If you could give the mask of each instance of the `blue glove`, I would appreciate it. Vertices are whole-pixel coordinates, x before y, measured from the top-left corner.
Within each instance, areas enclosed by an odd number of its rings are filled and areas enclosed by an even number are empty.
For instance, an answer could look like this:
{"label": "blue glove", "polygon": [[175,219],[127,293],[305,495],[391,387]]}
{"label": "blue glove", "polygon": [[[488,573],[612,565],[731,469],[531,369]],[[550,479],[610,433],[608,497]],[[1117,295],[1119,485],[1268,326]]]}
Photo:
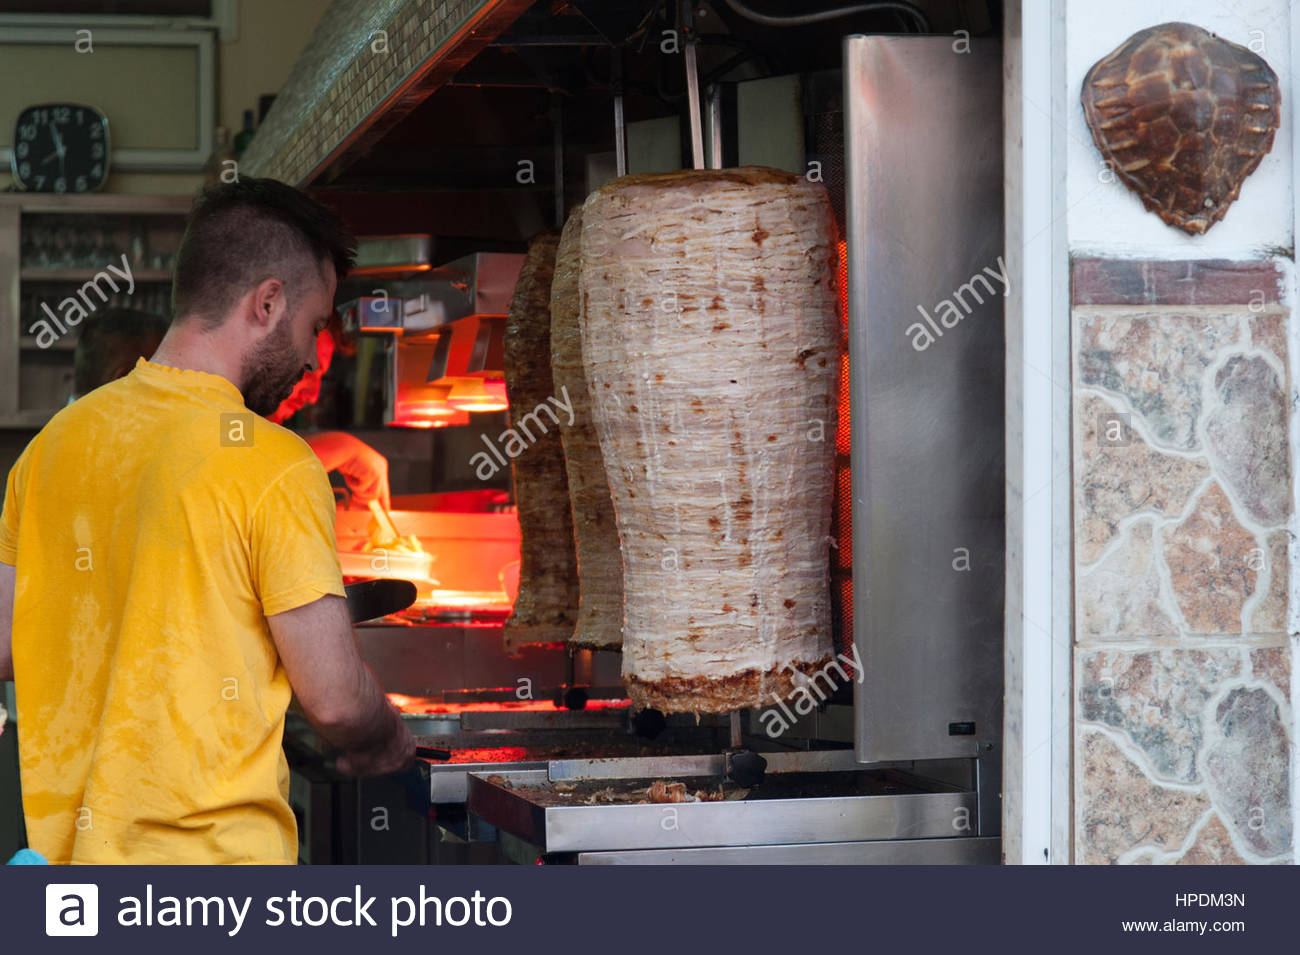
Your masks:
{"label": "blue glove", "polygon": [[48,865],[47,861],[42,855],[35,851],[30,849],[21,849],[10,859],[7,865]]}

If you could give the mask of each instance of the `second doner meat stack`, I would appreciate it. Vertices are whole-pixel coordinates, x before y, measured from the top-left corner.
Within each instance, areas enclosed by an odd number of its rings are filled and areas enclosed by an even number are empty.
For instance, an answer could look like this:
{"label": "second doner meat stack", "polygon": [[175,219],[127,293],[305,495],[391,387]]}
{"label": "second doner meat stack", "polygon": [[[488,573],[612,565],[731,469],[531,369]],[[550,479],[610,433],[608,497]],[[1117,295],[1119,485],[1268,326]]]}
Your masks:
{"label": "second doner meat stack", "polygon": [[528,644],[564,643],[572,635],[576,619],[578,589],[568,485],[558,423],[539,412],[552,400],[550,299],[558,237],[547,232],[531,240],[509,309],[504,356],[511,428],[528,447],[514,458],[512,467],[521,538],[520,589],[503,634],[506,650],[512,652]]}
{"label": "second doner meat stack", "polygon": [[757,168],[625,176],[601,188],[584,203],[580,277],[582,349],[622,547],[624,570],[624,683],[634,704],[672,712],[717,712],[768,705],[791,694],[798,680],[828,663],[831,654],[828,556],[833,474],[838,333],[834,280],[835,228],[825,190],[792,174]]}
{"label": "second doner meat stack", "polygon": [[577,209],[564,226],[557,253],[551,294],[552,366],[556,395],[567,398],[573,409],[573,421],[560,419],[576,546],[580,593],[578,620],[569,644],[571,648],[618,649],[622,641],[623,600],[620,546],[608,484],[594,423],[583,363],[579,322],[579,291],[581,211]]}

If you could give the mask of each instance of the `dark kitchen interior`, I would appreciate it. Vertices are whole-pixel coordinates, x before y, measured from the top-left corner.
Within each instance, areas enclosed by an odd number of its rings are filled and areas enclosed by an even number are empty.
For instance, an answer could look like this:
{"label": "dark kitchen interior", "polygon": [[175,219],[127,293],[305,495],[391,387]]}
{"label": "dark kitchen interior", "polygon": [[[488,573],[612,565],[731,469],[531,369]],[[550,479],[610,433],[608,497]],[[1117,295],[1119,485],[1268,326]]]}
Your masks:
{"label": "dark kitchen interior", "polygon": [[[395,537],[434,557],[408,576],[419,590],[413,604],[356,625],[361,651],[426,755],[408,775],[355,780],[336,771],[333,752],[301,713],[290,710],[284,734],[301,863],[534,864],[821,862],[998,863],[1001,831],[1003,484],[1002,298],[976,308],[981,330],[920,355],[901,334],[886,344],[885,319],[941,299],[1001,252],[1001,2],[928,0],[831,18],[832,3],[763,2],[780,24],[757,22],[746,5],[717,0],[694,4],[639,0],[496,2],[482,32],[453,35],[426,74],[318,151],[321,159],[297,185],[340,214],[376,257],[338,284],[334,358],[314,401],[284,421],[299,434],[341,430],[388,458]],[[724,710],[665,711],[630,700],[624,653],[547,641],[502,642],[530,569],[519,550],[556,543],[528,539],[525,500],[509,467],[474,463],[523,413],[501,355],[510,355],[515,279],[534,236],[555,230],[598,189],[625,172],[648,175],[707,168],[774,166],[825,188],[835,223],[838,345],[832,520],[824,580],[830,608],[821,637],[843,663],[807,712],[768,701]],[[382,574],[365,569],[380,530],[335,473],[342,575],[350,585]],[[40,13],[209,17],[209,2],[46,3]],[[679,802],[711,823],[704,841],[643,838],[658,802]],[[249,152],[257,176],[284,159],[266,151],[272,136],[300,135],[283,104],[266,107]],[[41,425],[34,411],[0,435],[7,468]],[[924,570],[948,565],[959,542],[977,570],[948,582]],[[927,269],[897,267],[888,248],[893,237],[930,257]],[[0,857],[23,845],[20,820],[0,820]],[[0,737],[0,789],[15,772],[14,733]],[[963,456],[981,476],[967,481],[948,466]],[[475,386],[479,404],[455,403],[452,388]],[[0,0],[0,13],[31,12],[34,5]],[[854,502],[855,481],[871,491]]]}

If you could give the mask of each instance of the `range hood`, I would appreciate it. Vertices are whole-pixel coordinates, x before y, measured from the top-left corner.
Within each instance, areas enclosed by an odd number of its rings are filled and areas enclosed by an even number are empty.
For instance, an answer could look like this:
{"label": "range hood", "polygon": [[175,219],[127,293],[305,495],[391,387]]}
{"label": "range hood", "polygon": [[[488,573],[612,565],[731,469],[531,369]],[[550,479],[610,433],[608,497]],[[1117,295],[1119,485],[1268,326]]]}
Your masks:
{"label": "range hood", "polygon": [[419,280],[420,292],[403,300],[403,334],[406,338],[440,331],[445,325],[466,319],[486,316],[503,318],[507,315],[510,301],[524,260],[524,254],[488,253],[475,253],[423,274]]}
{"label": "range hood", "polygon": [[396,426],[433,427],[467,423],[469,412],[505,410],[506,405],[503,361],[505,320],[524,255],[502,253],[475,253],[421,274],[417,281],[403,283],[404,296],[366,296],[342,305],[345,326],[352,332],[389,334],[395,337],[389,356],[385,423]]}

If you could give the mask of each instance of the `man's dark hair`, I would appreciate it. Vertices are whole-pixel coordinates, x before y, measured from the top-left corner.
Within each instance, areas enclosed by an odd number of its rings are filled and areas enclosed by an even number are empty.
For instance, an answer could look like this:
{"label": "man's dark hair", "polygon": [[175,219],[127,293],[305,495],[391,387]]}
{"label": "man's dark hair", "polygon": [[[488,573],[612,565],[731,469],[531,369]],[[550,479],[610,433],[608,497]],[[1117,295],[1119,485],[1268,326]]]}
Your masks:
{"label": "man's dark hair", "polygon": [[235,182],[206,189],[194,202],[178,252],[172,294],[173,321],[200,315],[206,328],[216,327],[249,289],[268,278],[279,277],[286,285],[286,296],[291,302],[301,283],[316,276],[323,260],[330,261],[340,281],[354,263],[356,243],[336,213],[296,189],[273,179],[241,177]]}
{"label": "man's dark hair", "polygon": [[74,388],[76,395],[81,396],[131,371],[138,358],[151,356],[166,333],[169,323],[166,317],[134,309],[114,307],[93,311],[81,324],[74,356]]}

